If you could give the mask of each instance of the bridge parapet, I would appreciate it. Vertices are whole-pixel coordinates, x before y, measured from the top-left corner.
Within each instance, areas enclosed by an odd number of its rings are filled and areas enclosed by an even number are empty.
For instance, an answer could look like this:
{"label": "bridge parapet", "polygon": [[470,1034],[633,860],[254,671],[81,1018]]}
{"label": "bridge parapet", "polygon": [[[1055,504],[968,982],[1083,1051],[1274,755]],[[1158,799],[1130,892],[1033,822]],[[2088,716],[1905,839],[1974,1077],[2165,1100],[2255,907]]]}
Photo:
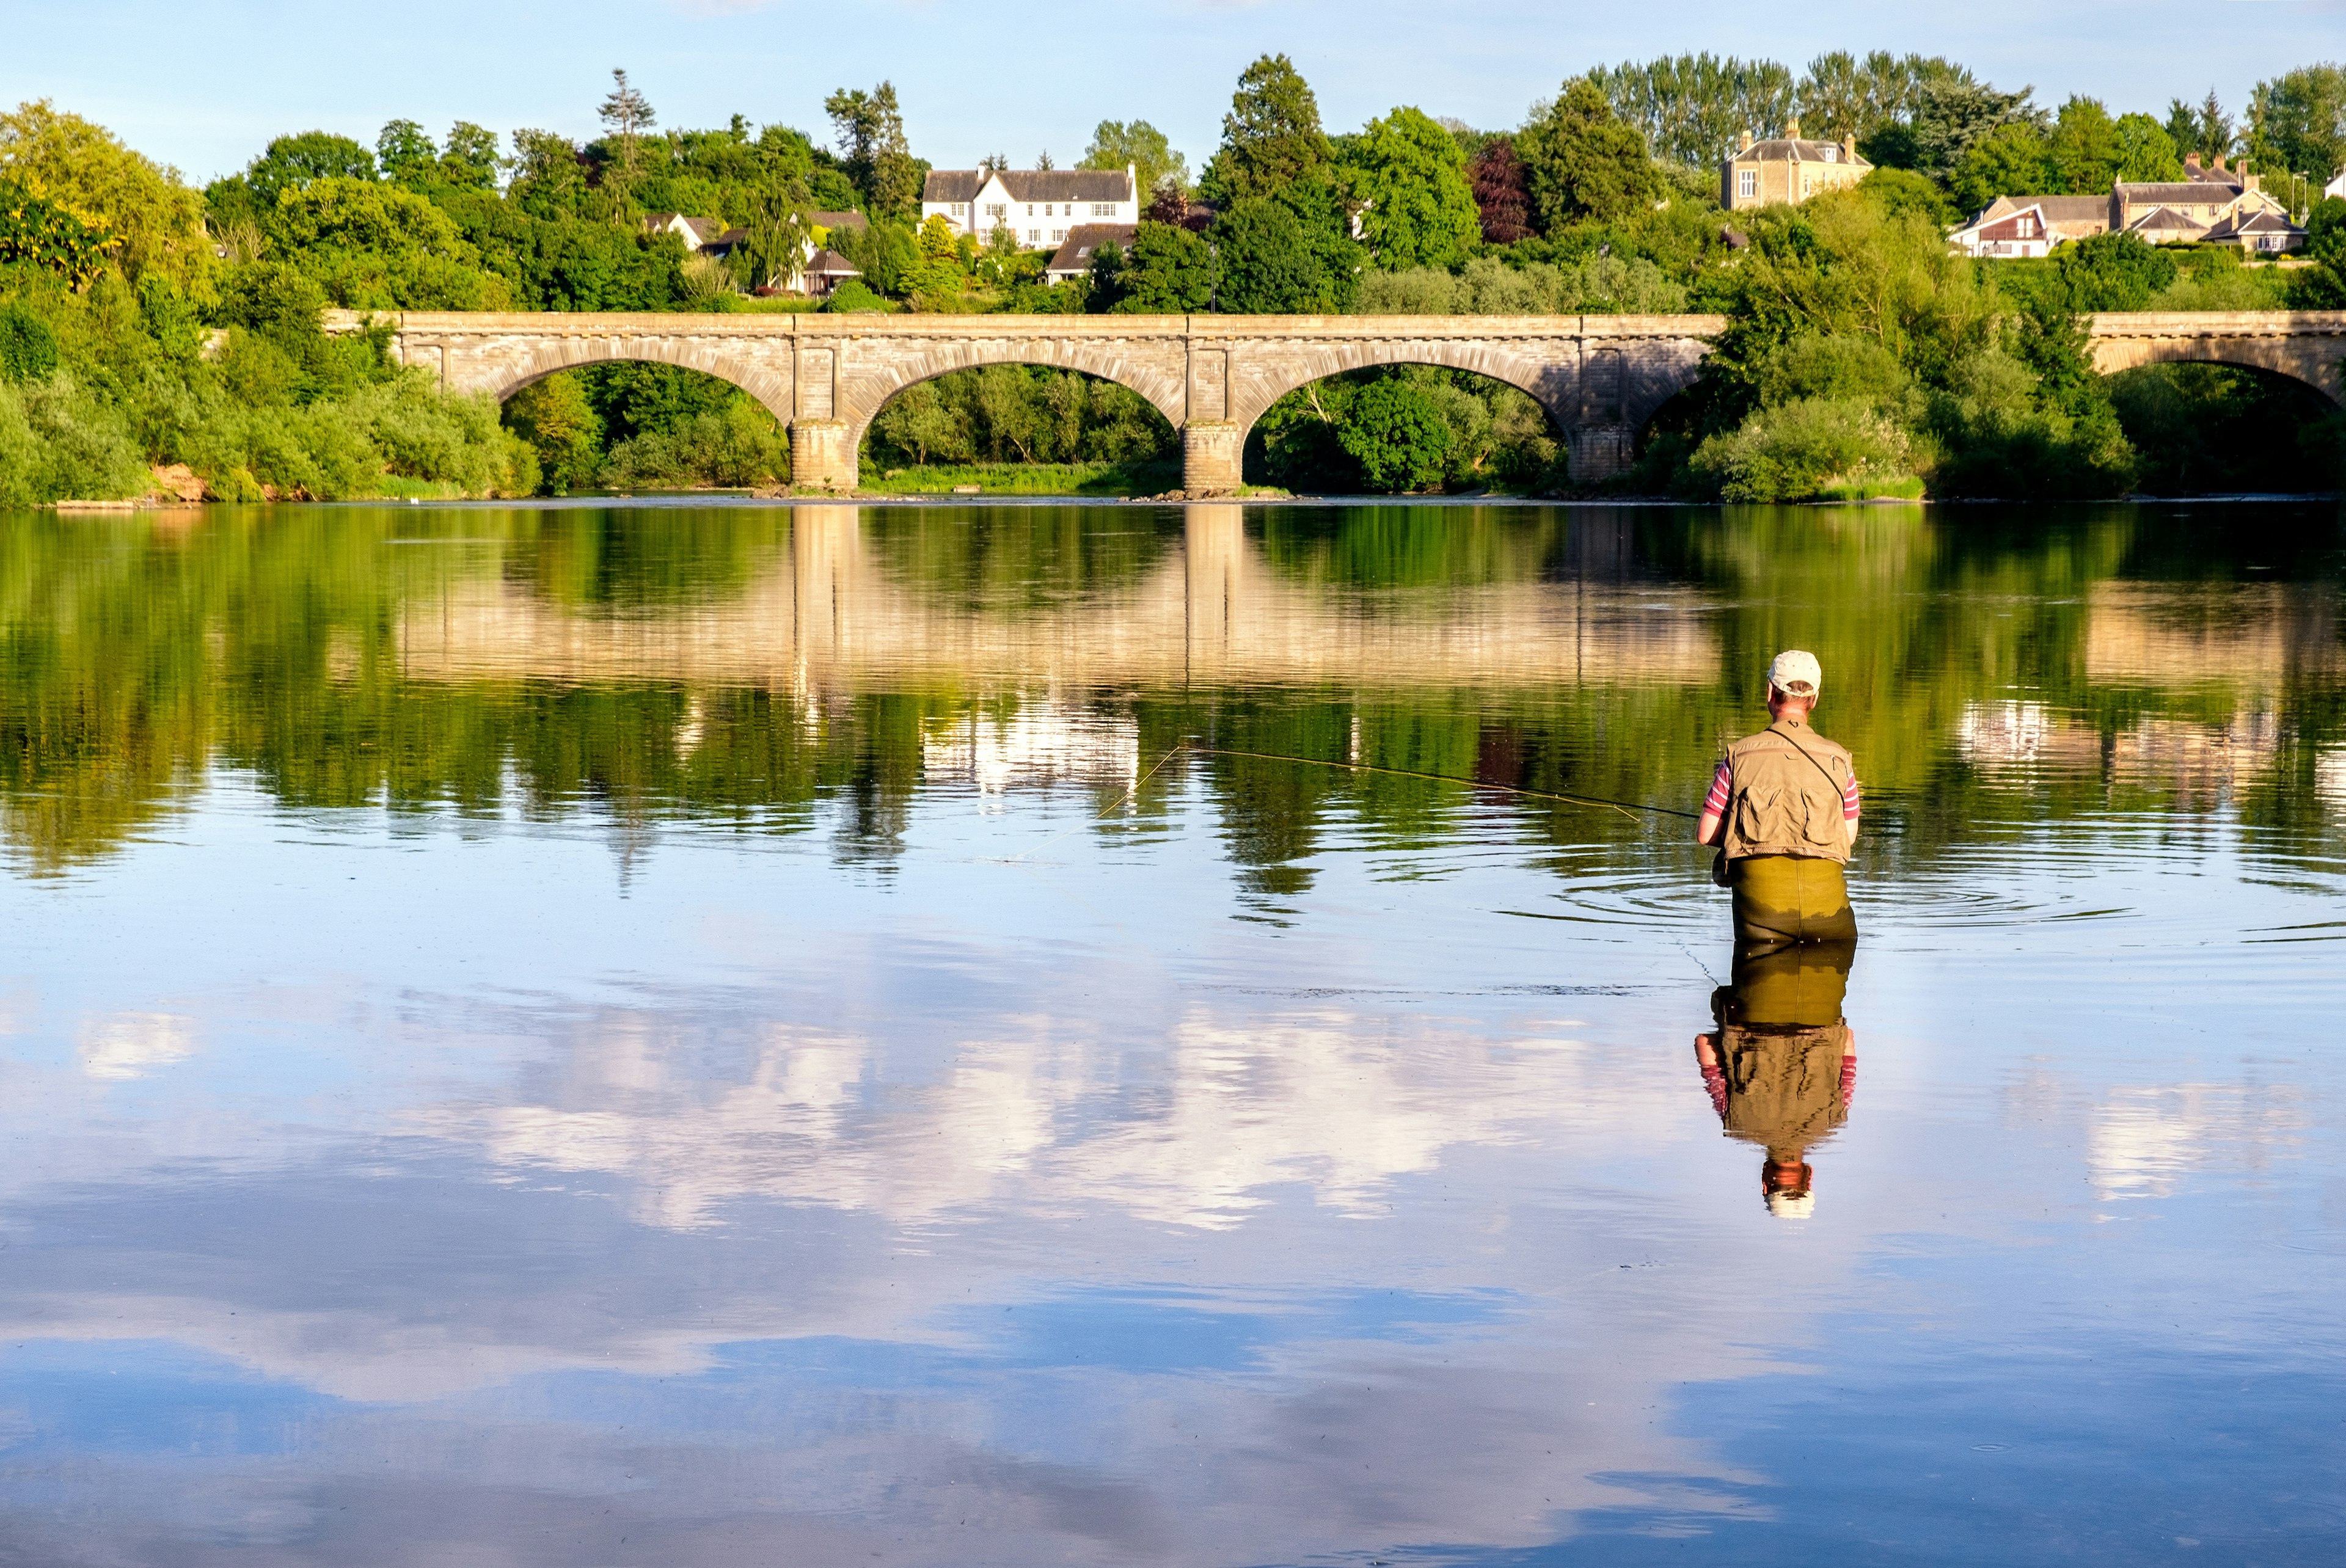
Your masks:
{"label": "bridge parapet", "polygon": [[2346,311],[2269,311],[2265,312],[2102,312],[2088,318],[2088,332],[2096,369],[2105,375],[2158,362],[2221,362],[2266,370],[2303,381],[2341,405],[2346,405]]}

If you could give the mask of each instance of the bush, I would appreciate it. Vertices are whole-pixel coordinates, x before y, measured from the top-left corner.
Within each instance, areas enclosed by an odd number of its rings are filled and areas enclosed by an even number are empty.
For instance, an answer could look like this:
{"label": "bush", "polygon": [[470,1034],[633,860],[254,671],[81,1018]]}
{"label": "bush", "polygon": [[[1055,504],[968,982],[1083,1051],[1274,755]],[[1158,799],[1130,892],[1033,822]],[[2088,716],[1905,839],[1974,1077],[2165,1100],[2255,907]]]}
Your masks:
{"label": "bush", "polygon": [[519,391],[505,403],[504,422],[536,451],[542,475],[542,488],[548,494],[562,494],[596,486],[602,464],[601,423],[576,376],[562,372]]}
{"label": "bush", "polygon": [[0,382],[19,383],[45,381],[56,371],[58,363],[58,346],[56,335],[47,322],[19,301],[12,300],[0,307]]}
{"label": "bush", "polygon": [[63,499],[120,499],[144,494],[151,477],[120,414],[87,393],[68,375],[57,374],[47,380],[18,386],[0,384],[0,506],[34,504]]}
{"label": "bush", "polygon": [[645,433],[614,446],[605,466],[605,483],[617,488],[749,487],[786,478],[790,471],[787,436],[770,414],[743,395],[719,412],[703,412],[676,425]]}
{"label": "bush", "polygon": [[1855,400],[1811,397],[1758,411],[1735,430],[1706,440],[1692,457],[1691,472],[1713,494],[1730,502],[1779,502],[1811,499],[1831,492],[1870,491],[1874,484],[1906,489],[1912,482],[1910,446],[1904,432],[1868,404]]}
{"label": "bush", "polygon": [[1420,490],[1440,483],[1456,437],[1442,411],[1423,390],[1396,379],[1373,382],[1352,401],[1350,420],[1339,429],[1337,440],[1360,466],[1362,477],[1372,488],[1381,491]]}
{"label": "bush", "polygon": [[837,313],[869,312],[885,313],[894,309],[890,303],[859,280],[851,278],[839,284],[820,307],[824,311]]}

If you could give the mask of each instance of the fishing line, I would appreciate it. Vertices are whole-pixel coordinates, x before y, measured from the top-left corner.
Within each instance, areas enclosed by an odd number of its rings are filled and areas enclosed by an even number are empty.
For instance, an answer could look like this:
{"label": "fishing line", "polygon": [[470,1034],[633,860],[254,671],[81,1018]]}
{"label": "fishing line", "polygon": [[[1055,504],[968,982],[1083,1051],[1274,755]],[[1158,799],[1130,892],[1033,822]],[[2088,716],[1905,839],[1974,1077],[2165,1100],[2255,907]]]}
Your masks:
{"label": "fishing line", "polygon": [[1447,782],[1472,788],[1493,789],[1525,797],[1618,809],[1626,814],[1637,811],[1698,820],[1699,813],[1653,805],[1561,792],[1541,790],[1443,774],[1337,760],[1218,748],[1188,747],[1198,754],[1246,758],[1328,767],[1364,772]]}

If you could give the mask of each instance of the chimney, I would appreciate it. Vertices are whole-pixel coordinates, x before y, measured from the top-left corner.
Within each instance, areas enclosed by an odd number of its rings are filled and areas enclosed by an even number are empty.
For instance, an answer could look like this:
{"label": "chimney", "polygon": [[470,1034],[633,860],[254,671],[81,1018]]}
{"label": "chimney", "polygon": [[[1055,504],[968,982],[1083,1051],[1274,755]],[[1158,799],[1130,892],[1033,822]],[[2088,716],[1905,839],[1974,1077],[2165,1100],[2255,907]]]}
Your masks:
{"label": "chimney", "polygon": [[1841,143],[1844,153],[1844,161],[1853,160],[1857,156],[1853,132],[1844,135]]}
{"label": "chimney", "polygon": [[2195,177],[2202,171],[2201,157],[2196,150],[2185,155],[2183,162],[2187,175]]}
{"label": "chimney", "polygon": [[1798,140],[1800,136],[1800,127],[1798,118],[1794,117],[1787,122],[1784,134],[1787,138]]}
{"label": "chimney", "polygon": [[1751,132],[1748,128],[1741,132],[1738,151],[1748,151],[1753,144],[1754,139]]}
{"label": "chimney", "polygon": [[2212,168],[2217,172],[2227,172],[2225,154],[2218,153],[2213,156]]}

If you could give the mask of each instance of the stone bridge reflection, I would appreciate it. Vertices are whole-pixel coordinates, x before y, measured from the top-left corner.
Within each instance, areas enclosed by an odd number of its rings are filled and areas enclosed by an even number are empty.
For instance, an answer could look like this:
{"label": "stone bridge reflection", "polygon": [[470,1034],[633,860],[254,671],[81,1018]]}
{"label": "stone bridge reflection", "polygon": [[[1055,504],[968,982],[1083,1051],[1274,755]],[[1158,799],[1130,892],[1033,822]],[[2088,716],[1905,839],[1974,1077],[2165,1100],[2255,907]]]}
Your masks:
{"label": "stone bridge reflection", "polygon": [[864,507],[801,505],[793,515],[790,550],[733,597],[654,613],[605,614],[566,608],[503,576],[455,581],[443,596],[410,600],[402,612],[398,641],[405,674],[428,680],[500,677],[593,682],[655,680],[817,693],[949,680],[1057,689],[1168,688],[1195,684],[1300,686],[1339,683],[1351,689],[1508,688],[1568,681],[1698,685],[1714,679],[1720,654],[1703,596],[1694,588],[1630,575],[1629,513],[1576,515],[1572,545],[1586,569],[1554,577],[1412,591],[1405,605],[1381,592],[1301,581],[1275,568],[1246,532],[1239,504],[1186,505],[1182,547],[1134,578],[1056,605],[1011,609],[981,606],[906,582],[868,538]]}

